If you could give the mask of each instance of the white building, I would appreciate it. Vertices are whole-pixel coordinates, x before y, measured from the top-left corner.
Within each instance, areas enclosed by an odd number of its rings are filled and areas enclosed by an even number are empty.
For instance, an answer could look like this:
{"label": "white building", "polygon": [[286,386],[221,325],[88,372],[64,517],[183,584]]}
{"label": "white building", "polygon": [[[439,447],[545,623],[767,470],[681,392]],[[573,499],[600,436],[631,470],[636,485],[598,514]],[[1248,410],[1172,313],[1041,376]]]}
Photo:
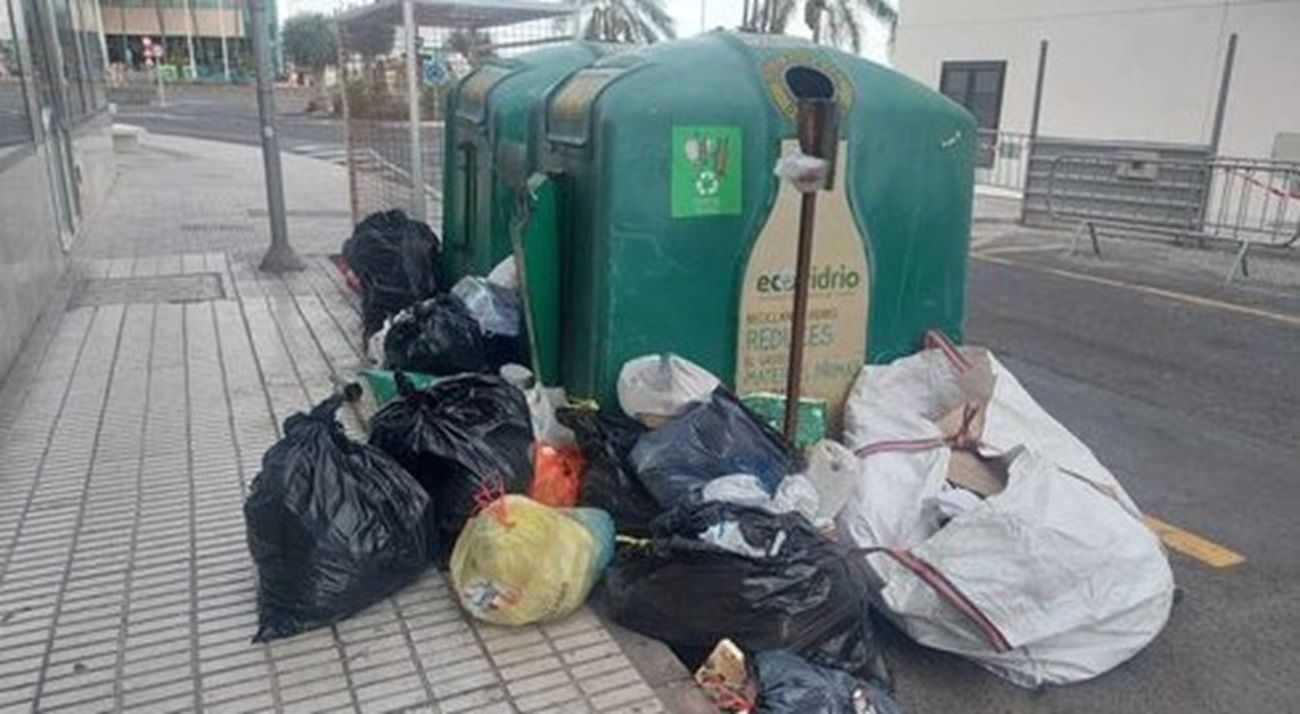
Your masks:
{"label": "white building", "polygon": [[1039,135],[1085,140],[1157,142],[1206,146],[1210,143],[1225,56],[1231,34],[1239,36],[1218,153],[1225,156],[1300,160],[1300,0],[904,0],[893,57],[895,66],[906,74],[957,99],[971,109],[984,128],[1026,133],[1030,128],[1041,40],[1048,41]]}

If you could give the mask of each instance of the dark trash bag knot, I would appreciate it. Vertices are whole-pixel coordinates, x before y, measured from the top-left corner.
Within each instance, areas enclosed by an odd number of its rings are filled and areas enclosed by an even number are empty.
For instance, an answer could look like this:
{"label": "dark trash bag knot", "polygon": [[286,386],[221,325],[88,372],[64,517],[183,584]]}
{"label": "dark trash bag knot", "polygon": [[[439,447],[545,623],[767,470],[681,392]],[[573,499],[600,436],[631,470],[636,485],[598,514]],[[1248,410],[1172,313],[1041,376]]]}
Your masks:
{"label": "dark trash bag knot", "polygon": [[440,249],[439,239],[428,224],[410,219],[401,209],[371,214],[356,226],[352,235],[343,245],[342,254],[348,266],[361,282],[365,338],[381,330],[386,319],[413,303],[436,293],[435,266]]}
{"label": "dark trash bag knot", "polygon": [[371,418],[370,444],[386,452],[407,468],[428,494],[435,507],[431,527],[435,562],[445,568],[456,538],[467,520],[477,512],[479,500],[492,491],[517,494],[528,493],[532,482],[532,453],[533,437],[530,413],[522,391],[495,375],[464,374],[436,382],[391,401]]}

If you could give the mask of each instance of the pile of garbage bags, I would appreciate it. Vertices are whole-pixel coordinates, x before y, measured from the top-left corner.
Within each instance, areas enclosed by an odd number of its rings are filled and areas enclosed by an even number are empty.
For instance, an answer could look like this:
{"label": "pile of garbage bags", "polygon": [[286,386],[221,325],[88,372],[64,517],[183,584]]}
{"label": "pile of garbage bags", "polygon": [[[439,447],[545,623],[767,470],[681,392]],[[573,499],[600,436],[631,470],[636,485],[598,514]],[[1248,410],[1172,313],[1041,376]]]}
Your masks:
{"label": "pile of garbage bags", "polygon": [[386,319],[419,300],[432,296],[438,288],[435,278],[435,266],[440,249],[439,239],[426,223],[409,219],[402,210],[373,213],[356,226],[352,235],[343,245],[342,257],[350,271],[359,280],[363,301],[363,321],[366,340],[381,329]]}
{"label": "pile of garbage bags", "polygon": [[1118,481],[1079,441],[1040,407],[988,350],[955,346],[936,333],[916,355],[863,368],[845,404],[842,434],[826,422],[826,403],[799,404],[810,421],[792,444],[778,430],[785,409],[782,395],[733,395],[718,378],[678,354],[650,354],[627,362],[619,378],[617,407],[570,402],[563,390],[537,383],[528,367],[522,300],[511,264],[440,293],[415,253],[432,260],[437,242],[398,213],[368,218],[343,251],[363,285],[367,330],[382,313],[384,363],[395,372],[396,396],[370,417],[365,441],[350,439],[334,416],[345,400],[342,394],[286,421],[283,439],[268,451],[245,507],[250,549],[259,571],[260,642],[336,622],[410,584],[430,566],[446,570],[464,611],[489,623],[517,625],[560,620],[589,601],[612,621],[669,644],[723,707],[766,712],[897,712],[876,629],[887,620],[924,645],[962,655],[1023,687],[1069,683],[1097,676],[1133,656],[1156,636],[1169,618],[1175,584],[1161,546]]}
{"label": "pile of garbage bags", "polygon": [[884,583],[874,592],[881,607],[917,642],[968,657],[1026,688],[1093,678],[1127,660],[1153,640],[1167,622],[1175,593],[1172,573],[1157,536],[1143,524],[1139,510],[1115,478],[1084,445],[1036,403],[1010,372],[985,349],[952,346],[942,335],[931,334],[928,349],[886,365],[865,367],[850,394],[845,413],[845,442],[860,458],[854,491],[839,519],[843,539],[870,552],[866,560]]}

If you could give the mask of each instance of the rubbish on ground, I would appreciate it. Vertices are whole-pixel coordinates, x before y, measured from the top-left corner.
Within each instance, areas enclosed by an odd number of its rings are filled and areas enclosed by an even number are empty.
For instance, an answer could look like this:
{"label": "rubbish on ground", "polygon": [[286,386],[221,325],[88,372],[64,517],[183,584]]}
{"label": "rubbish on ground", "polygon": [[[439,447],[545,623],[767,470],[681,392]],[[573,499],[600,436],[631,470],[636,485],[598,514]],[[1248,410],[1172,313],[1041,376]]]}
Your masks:
{"label": "rubbish on ground", "polygon": [[851,451],[838,442],[824,439],[805,451],[807,465],[802,475],[810,482],[818,497],[817,513],[809,519],[819,527],[829,527],[852,494],[859,469],[859,460]]}
{"label": "rubbish on ground", "polygon": [[649,535],[649,522],[661,512],[658,505],[636,476],[629,455],[637,441],[648,429],[638,421],[619,413],[575,408],[561,408],[555,413],[559,422],[572,430],[586,461],[586,468],[581,478],[579,504],[603,509],[612,516],[619,533],[635,536]]}
{"label": "rubbish on ground", "polygon": [[831,168],[831,163],[824,159],[805,154],[799,148],[794,148],[778,159],[772,172],[777,178],[790,181],[800,193],[812,193],[820,190],[824,187]]}
{"label": "rubbish on ground", "polygon": [[[602,594],[609,616],[620,625],[667,642],[690,667],[699,663],[718,640],[727,637],[750,652],[786,647],[816,662],[864,676],[885,677],[869,618],[864,582],[868,574],[863,560],[820,535],[805,519],[795,514],[779,514],[722,503],[712,503],[674,510],[653,522],[653,538],[645,545],[623,547],[603,580]],[[775,555],[761,557],[740,555],[699,540],[699,535],[720,522],[737,522],[747,544],[757,551]]]}
{"label": "rubbish on ground", "polygon": [[520,625],[557,620],[577,610],[612,559],[614,551],[614,526],[608,515],[596,509],[555,509],[518,495],[508,495],[491,502],[466,523],[451,555],[450,575],[462,606],[476,618],[499,625]]}
{"label": "rubbish on ground", "polygon": [[384,342],[384,364],[387,369],[418,372],[442,376],[471,372],[482,372],[492,368],[486,357],[487,352],[482,332],[459,298],[447,293],[415,304],[403,310],[393,320]]}
{"label": "rubbish on ground", "polygon": [[[398,396],[394,372],[390,370],[372,369],[366,369],[359,374],[365,379],[377,407],[381,407]],[[417,389],[422,388],[437,381],[439,377],[421,373],[408,371],[404,373]]]}
{"label": "rubbish on ground", "polygon": [[497,376],[469,374],[446,378],[418,391],[403,372],[395,375],[400,397],[384,406],[370,419],[370,444],[382,449],[403,464],[428,492],[437,512],[434,555],[442,566],[465,522],[495,495],[527,493],[531,488],[533,469],[531,458],[533,439],[528,408],[520,391]]}
{"label": "rubbish on ground", "polygon": [[509,256],[498,263],[487,275],[487,280],[493,284],[514,292],[518,293],[520,289],[517,266],[514,256]]}
{"label": "rubbish on ground", "polygon": [[556,418],[556,411],[568,405],[568,401],[564,387],[545,387],[538,383],[532,371],[520,364],[510,363],[502,366],[498,372],[502,378],[524,393],[529,407],[534,433],[538,442],[556,446],[572,445],[576,443],[572,430],[560,423]]}
{"label": "rubbish on ground", "polygon": [[694,673],[694,680],[715,707],[724,711],[735,712],[748,712],[753,708],[757,693],[757,685],[750,678],[744,652],[729,639],[721,639],[707,658]]}
{"label": "rubbish on ground", "polygon": [[641,420],[649,426],[656,427],[668,418],[678,416],[696,403],[707,401],[712,393],[719,385],[718,379],[706,370],[678,355],[666,353],[639,357],[625,362],[618,378],[617,389],[620,406],[625,414]]}
{"label": "rubbish on ground", "polygon": [[810,481],[802,475],[790,475],[780,481],[775,495],[769,495],[758,478],[748,474],[734,474],[714,479],[706,483],[701,490],[701,501],[720,501],[762,509],[774,513],[798,513],[820,528],[830,525],[829,521],[820,523],[815,522],[819,508],[819,496]]}
{"label": "rubbish on ground", "polygon": [[383,356],[383,348],[387,335],[388,330],[391,326],[392,316],[385,319],[382,327],[367,338],[363,348],[364,357],[373,362],[382,362]]}
{"label": "rubbish on ground", "polygon": [[427,224],[410,219],[400,210],[372,213],[356,226],[352,235],[343,245],[342,256],[361,284],[365,338],[381,329],[386,319],[412,304],[433,295],[437,288],[434,268],[440,247],[438,237]]}
{"label": "rubbish on ground", "polygon": [[534,457],[534,477],[530,494],[533,499],[544,505],[561,508],[570,508],[578,505],[582,474],[585,464],[581,451],[576,446],[563,446],[557,447],[538,441],[535,446]]}
{"label": "rubbish on ground", "polygon": [[[914,639],[929,646],[967,656],[1023,687],[1068,683],[1095,677],[1130,658],[1150,642],[1167,623],[1174,592],[1172,573],[1157,537],[1142,523],[1141,514],[1112,474],[1098,462],[1090,450],[1035,403],[1016,380],[987,350],[955,347],[937,335],[929,337],[931,348],[887,365],[863,368],[846,407],[846,439],[862,460],[853,496],[838,519],[841,534],[858,547],[880,549],[866,557],[878,579],[877,601]],[[952,494],[954,487],[967,488],[977,499]]]}
{"label": "rubbish on ground", "polygon": [[522,301],[518,293],[499,286],[482,277],[468,276],[461,279],[452,289],[452,294],[461,299],[470,315],[474,318],[482,333],[489,362],[498,367],[507,363],[527,361],[524,332]]}
{"label": "rubbish on ground", "polygon": [[746,409],[725,389],[717,388],[709,398],[641,437],[630,455],[638,477],[649,493],[666,509],[697,496],[706,483],[716,478],[733,474],[751,474],[759,478],[768,494],[774,494],[782,477],[799,469],[799,461],[793,449],[781,435]]}
{"label": "rubbish on ground", "polygon": [[794,653],[783,649],[759,652],[754,658],[754,677],[758,683],[757,705],[753,714],[901,714],[901,710],[884,689],[873,682],[865,682],[840,670],[811,663]]}
{"label": "rubbish on ground", "polygon": [[[795,440],[796,446],[802,449],[807,448],[827,437],[828,407],[825,399],[800,398],[799,402],[797,434]],[[765,392],[757,392],[741,396],[741,402],[775,430],[783,433],[784,421],[785,399],[784,395]]]}
{"label": "rubbish on ground", "polygon": [[417,578],[428,562],[426,516],[432,509],[429,499],[407,470],[380,450],[349,440],[334,415],[345,398],[338,395],[322,402],[308,414],[298,413],[284,422],[284,437],[267,451],[244,506],[249,549],[258,569],[259,627],[253,641],[264,642],[335,623],[381,599]]}
{"label": "rubbish on ground", "polygon": [[937,494],[929,498],[925,506],[937,510],[940,523],[945,524],[952,519],[967,512],[979,508],[983,503],[985,497],[971,490],[948,484]]}

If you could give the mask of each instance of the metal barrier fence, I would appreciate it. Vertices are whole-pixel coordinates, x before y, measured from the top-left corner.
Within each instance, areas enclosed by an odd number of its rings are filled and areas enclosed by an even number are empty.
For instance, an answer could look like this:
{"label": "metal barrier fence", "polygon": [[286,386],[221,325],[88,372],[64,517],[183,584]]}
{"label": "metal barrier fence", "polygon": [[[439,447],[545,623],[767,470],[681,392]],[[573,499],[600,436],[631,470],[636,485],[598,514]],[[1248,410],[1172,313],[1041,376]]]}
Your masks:
{"label": "metal barrier fence", "polygon": [[[455,81],[489,58],[507,57],[539,47],[568,41],[573,37],[572,6],[531,0],[412,0],[411,7],[414,38],[408,41],[403,0],[380,0],[344,14],[339,21],[340,49],[351,205],[354,223],[375,211],[400,208],[437,226],[441,220],[445,149],[445,99]],[[414,73],[408,66],[408,47],[416,47]],[[422,192],[413,189],[415,175],[421,175]],[[411,148],[416,145],[413,126],[418,126],[418,158]]]}
{"label": "metal barrier fence", "polygon": [[1031,150],[1031,141],[1029,135],[1017,133],[981,130],[975,173],[975,185],[982,186],[1022,194],[1025,187]]}
{"label": "metal barrier fence", "polygon": [[1097,228],[1106,228],[1122,234],[1169,237],[1178,242],[1193,239],[1203,246],[1207,241],[1228,241],[1239,245],[1226,279],[1249,274],[1247,256],[1252,247],[1286,248],[1300,243],[1300,164],[1280,161],[1222,158],[1199,160],[1160,159],[1148,156],[1108,156],[1063,154],[1052,157],[1047,178],[1046,207],[1051,218],[1079,223],[1070,250],[1074,250],[1086,229],[1094,251],[1098,253]]}

